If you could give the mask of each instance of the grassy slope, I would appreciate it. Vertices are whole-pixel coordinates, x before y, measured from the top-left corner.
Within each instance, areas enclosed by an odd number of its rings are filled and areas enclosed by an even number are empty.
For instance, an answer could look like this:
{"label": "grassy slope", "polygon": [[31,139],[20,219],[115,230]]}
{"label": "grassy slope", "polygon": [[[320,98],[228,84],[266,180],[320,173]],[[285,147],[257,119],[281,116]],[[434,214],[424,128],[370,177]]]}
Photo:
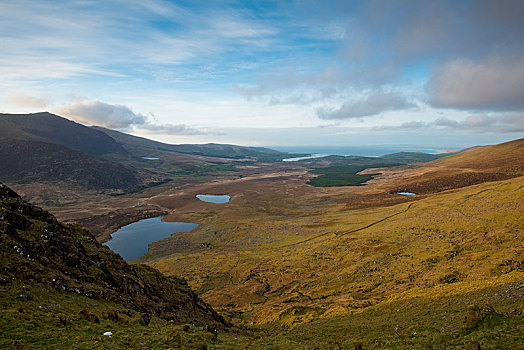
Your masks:
{"label": "grassy slope", "polygon": [[[173,324],[154,316],[149,325],[145,325],[140,313],[134,312],[127,314],[130,310],[117,303],[106,300],[93,300],[86,297],[20,281],[13,284],[11,289],[3,291],[0,295],[0,348],[5,349],[114,349],[140,348],[140,342],[147,349],[159,349],[183,346],[191,348],[199,344],[213,343],[212,334],[205,331],[203,327],[191,326],[188,331],[184,331],[183,326]],[[80,312],[84,308],[99,318],[98,322],[82,318]],[[33,300],[22,299],[17,296],[24,286],[32,294]],[[108,313],[118,311],[118,319],[108,317]],[[102,334],[110,330],[113,334],[112,339]]]}
{"label": "grassy slope", "polygon": [[420,193],[433,193],[456,188],[469,186],[485,182],[502,180],[524,175],[524,139],[516,140],[496,145],[476,148],[469,150],[422,165],[430,169],[421,176],[397,182],[398,190]]}
{"label": "grassy slope", "polygon": [[160,175],[141,170],[68,148],[58,144],[36,141],[9,139],[0,139],[0,159],[3,159],[5,165],[0,169],[0,177],[4,182],[23,183],[59,183],[67,187],[101,190],[111,189],[128,191],[139,188],[151,181],[165,178]]}
{"label": "grassy slope", "polygon": [[[96,335],[101,335],[100,329],[108,327],[118,331],[120,324],[133,326],[141,320],[145,325],[144,317],[159,317],[165,325],[168,321],[174,324],[191,323],[201,325],[215,325],[221,329],[227,328],[227,323],[196,295],[182,279],[165,277],[157,271],[144,265],[129,265],[118,255],[98,243],[90,233],[76,225],[62,224],[47,212],[24,201],[4,185],[0,183],[0,246],[2,250],[0,257],[0,348],[32,346],[33,348],[74,347],[72,343],[79,339],[81,348],[93,348],[96,344]],[[87,307],[83,319],[79,313],[83,307]]]}
{"label": "grassy slope", "polygon": [[83,125],[50,113],[42,112],[43,113],[21,114],[0,114],[0,125],[9,125],[8,129],[0,129],[0,137],[14,138],[26,140],[36,140],[60,144],[66,147],[89,154],[97,156],[117,155],[124,156],[128,155],[127,151],[113,139],[101,131],[90,128]]}
{"label": "grassy slope", "polygon": [[[90,299],[76,295],[25,284],[35,298],[29,301],[17,298],[18,291],[23,287],[21,283],[15,284],[13,289],[2,293],[0,299],[0,330],[0,347],[4,349],[30,348],[121,349],[135,348],[158,349],[196,349],[206,344],[209,349],[339,349],[352,349],[355,344],[362,343],[364,349],[403,349],[407,348],[468,349],[470,341],[479,341],[484,349],[518,349],[523,345],[524,324],[522,314],[522,296],[524,285],[510,282],[515,279],[514,272],[505,276],[508,283],[497,286],[497,283],[472,292],[464,293],[453,285],[443,287],[436,296],[429,298],[415,293],[401,300],[395,300],[345,316],[319,319],[289,331],[281,327],[268,327],[261,329],[252,329],[248,332],[219,332],[217,340],[202,327],[187,325],[175,325],[156,317],[146,327],[138,313],[127,315],[120,313],[118,319],[107,318],[107,311],[126,311],[120,305],[102,300],[95,303]],[[464,327],[463,322],[468,307],[474,303],[481,304],[490,302],[497,312],[484,319],[477,327],[470,329]],[[99,323],[83,319],[79,314],[84,307],[100,318]],[[110,330],[113,335],[110,339],[102,334]]]}
{"label": "grassy slope", "polygon": [[[32,340],[45,341],[45,337],[69,347],[75,336],[81,347],[120,348],[135,346],[141,341],[152,347],[194,348],[203,340],[210,348],[233,349],[241,347],[254,348],[304,349],[351,348],[361,341],[364,349],[447,348],[469,349],[469,341],[479,341],[484,349],[514,349],[523,347],[524,251],[522,247],[524,200],[524,177],[481,184],[421,197],[417,200],[388,207],[348,210],[346,205],[333,203],[305,203],[301,201],[268,203],[264,208],[245,208],[249,214],[253,209],[258,214],[229,218],[213,217],[197,235],[183,235],[196,243],[210,243],[212,248],[182,248],[160,259],[150,257],[149,263],[167,272],[186,276],[206,299],[241,322],[263,324],[252,334],[220,334],[218,340],[212,340],[210,334],[194,327],[185,332],[178,326],[170,326],[155,318],[149,327],[142,326],[136,316],[115,322],[104,320],[98,325],[78,319],[78,310],[87,302],[79,299],[63,302],[71,323],[61,330],[55,311],[42,316],[41,303],[54,303],[44,291],[36,303],[22,301],[35,317],[21,315],[13,292],[2,305],[8,312],[3,314],[26,344]],[[496,311],[468,330],[463,323],[470,304],[491,304]],[[99,307],[86,305],[99,314],[115,306],[102,302]],[[102,331],[118,329],[112,339],[101,337]],[[32,335],[25,331],[30,328],[34,330]]]}
{"label": "grassy slope", "polygon": [[477,170],[488,169],[493,170],[500,169],[504,169],[505,171],[518,170],[522,171],[524,164],[524,138],[491,146],[477,148],[457,154],[452,157],[448,157],[434,161],[433,164],[449,167],[464,168],[468,168]]}
{"label": "grassy slope", "polygon": [[[348,210],[341,206],[328,206],[322,213],[302,212],[285,218],[260,212],[258,217],[232,223],[215,218],[205,231],[192,238],[198,242],[210,242],[212,249],[181,249],[172,255],[150,263],[164,272],[184,275],[206,300],[219,309],[241,320],[261,324],[273,323],[291,327],[313,320],[319,320],[298,329],[307,329],[303,336],[314,334],[320,339],[324,333],[338,334],[345,339],[358,339],[351,327],[358,320],[366,320],[359,336],[369,342],[372,337],[379,337],[382,327],[393,327],[389,320],[392,310],[403,309],[399,321],[403,328],[417,330],[421,343],[455,342],[469,304],[487,301],[495,305],[498,311],[509,311],[508,306],[521,311],[524,305],[522,298],[506,298],[499,292],[516,283],[521,283],[524,277],[522,238],[524,224],[521,219],[524,206],[524,176],[510,180],[483,184],[439,194],[414,202],[379,208]],[[522,325],[522,316],[510,316],[508,326],[500,325],[514,339],[519,333],[517,325]],[[344,323],[349,329],[345,335],[331,328]],[[414,297],[418,306],[412,310],[404,306]],[[488,339],[492,329],[474,335]],[[389,341],[400,341],[395,334],[387,334]],[[411,319],[421,318],[421,329]],[[445,329],[437,332],[431,321]],[[493,338],[489,344],[502,344]]]}

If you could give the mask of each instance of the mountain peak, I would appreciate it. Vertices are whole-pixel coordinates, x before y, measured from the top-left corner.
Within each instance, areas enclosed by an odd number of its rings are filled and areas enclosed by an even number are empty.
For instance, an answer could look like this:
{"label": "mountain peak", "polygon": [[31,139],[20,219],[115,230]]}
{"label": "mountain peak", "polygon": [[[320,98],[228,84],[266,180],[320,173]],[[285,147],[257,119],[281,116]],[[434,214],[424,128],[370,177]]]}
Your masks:
{"label": "mountain peak", "polygon": [[98,130],[96,130],[49,112],[40,112],[28,114],[0,114],[0,124],[7,126],[0,129],[0,137],[27,140],[35,140],[59,144],[75,150],[81,151],[96,156],[102,156],[114,154],[121,155],[128,155],[128,152],[118,143],[108,135]]}

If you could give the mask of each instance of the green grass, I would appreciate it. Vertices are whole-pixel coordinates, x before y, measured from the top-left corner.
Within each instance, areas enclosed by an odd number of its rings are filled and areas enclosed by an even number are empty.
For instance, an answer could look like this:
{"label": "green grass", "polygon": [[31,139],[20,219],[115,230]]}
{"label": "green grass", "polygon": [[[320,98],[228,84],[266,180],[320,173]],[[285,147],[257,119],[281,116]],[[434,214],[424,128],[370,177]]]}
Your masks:
{"label": "green grass", "polygon": [[318,187],[347,186],[359,186],[373,178],[374,174],[358,175],[357,173],[367,168],[357,165],[337,165],[324,168],[313,169],[309,172],[322,175],[311,179],[306,183]]}
{"label": "green grass", "polygon": [[[218,341],[213,339],[213,334],[200,327],[189,325],[174,325],[167,321],[154,317],[149,325],[145,325],[140,313],[128,310],[120,305],[104,300],[94,300],[71,293],[65,293],[36,285],[16,283],[8,290],[1,293],[0,300],[0,349],[62,349],[66,348],[83,349],[118,349],[137,348],[156,349],[179,348],[191,349],[203,344],[211,344]],[[18,298],[18,293],[24,286],[33,297],[32,301]],[[84,308],[97,317],[98,321],[81,318],[81,312]],[[117,318],[108,316],[107,312],[116,311]],[[114,335],[110,337],[102,335],[109,330]]]}
{"label": "green grass", "polygon": [[[219,332],[217,339],[203,327],[191,325],[175,325],[154,316],[146,327],[139,312],[128,313],[122,306],[102,300],[94,300],[71,293],[65,293],[35,285],[18,282],[0,294],[0,349],[44,349],[48,348],[101,349],[121,349],[134,348],[157,349],[198,349],[205,345],[210,349],[352,349],[357,344],[362,344],[363,349],[469,349],[470,341],[480,342],[482,349],[520,349],[524,344],[524,317],[522,313],[522,301],[523,283],[510,283],[463,294],[448,292],[443,295],[437,293],[433,298],[413,295],[401,300],[394,300],[344,316],[317,319],[291,329],[280,324],[273,324],[241,330],[233,329],[227,332]],[[483,317],[472,327],[467,327],[463,320],[471,309],[471,304],[484,305],[486,302],[494,308],[494,312]],[[16,298],[23,285],[33,297],[32,301]],[[99,322],[80,317],[83,308],[98,317]],[[118,318],[107,316],[108,311],[118,311]],[[114,335],[110,337],[102,335],[109,330]]]}
{"label": "green grass", "polygon": [[214,175],[214,174],[226,172],[233,172],[238,170],[234,164],[214,163],[203,163],[199,164],[193,163],[180,163],[174,165],[174,170],[170,170],[170,174],[177,176],[193,176],[198,177]]}
{"label": "green grass", "polygon": [[[524,302],[520,296],[524,291],[524,267],[522,263],[522,251],[518,249],[523,227],[521,215],[524,177],[493,183],[488,183],[421,198],[410,202],[378,208],[348,209],[342,205],[311,206],[287,208],[285,198],[272,202],[272,209],[264,211],[257,205],[243,216],[215,216],[198,231],[184,236],[191,242],[211,241],[213,249],[180,249],[170,254],[150,256],[148,263],[165,273],[184,276],[192,287],[202,293],[204,300],[241,323],[262,325],[268,322],[269,342],[282,341],[281,348],[294,348],[289,343],[318,346],[322,349],[329,348],[327,342],[342,338],[344,348],[352,348],[354,342],[363,341],[365,348],[380,348],[379,343],[387,341],[385,348],[403,348],[405,341],[416,342],[414,348],[425,348],[426,343],[437,349],[439,344],[454,344],[452,348],[482,339],[483,348],[499,349],[504,337],[511,338],[510,345],[517,345]],[[463,334],[462,325],[470,304],[486,304],[492,305],[499,314],[482,329]],[[400,338],[392,332],[398,321],[400,329],[414,330]],[[292,198],[291,203],[303,203],[305,196]]]}
{"label": "green grass", "polygon": [[[523,304],[520,295],[524,289],[521,282],[483,289],[463,294],[439,295],[422,297],[418,295],[401,300],[381,304],[347,316],[319,319],[295,328],[287,335],[303,343],[317,341],[322,338],[335,344],[340,344],[343,349],[351,349],[357,343],[362,343],[363,349],[404,349],[408,348],[423,349],[427,348],[440,349],[469,349],[470,342],[475,341],[480,343],[483,349],[519,349],[524,345],[524,317],[522,313]],[[472,304],[482,305],[486,303],[493,306],[495,311],[479,320],[475,327],[468,328],[464,320],[470,309]]]}
{"label": "green grass", "polygon": [[321,174],[321,175],[311,179],[306,183],[316,187],[351,186],[361,186],[367,181],[373,178],[374,175],[378,175],[378,173],[372,174],[358,175],[357,173],[369,167],[384,167],[396,165],[400,165],[398,163],[390,164],[387,163],[383,164],[376,164],[376,162],[370,162],[369,166],[355,165],[350,164],[346,165],[338,165],[322,168],[313,169],[309,172],[316,174]]}
{"label": "green grass", "polygon": [[368,168],[380,168],[389,167],[418,162],[425,162],[437,159],[446,155],[436,155],[413,152],[402,152],[391,154],[380,157],[371,157],[351,156],[347,157],[341,156],[331,156],[307,161],[313,166],[319,162],[329,161],[330,165],[326,167],[315,168],[309,171],[314,174],[320,174],[320,176],[310,179],[307,183],[313,186],[318,187],[351,186],[360,186],[379,173],[372,174],[360,175],[356,174]]}

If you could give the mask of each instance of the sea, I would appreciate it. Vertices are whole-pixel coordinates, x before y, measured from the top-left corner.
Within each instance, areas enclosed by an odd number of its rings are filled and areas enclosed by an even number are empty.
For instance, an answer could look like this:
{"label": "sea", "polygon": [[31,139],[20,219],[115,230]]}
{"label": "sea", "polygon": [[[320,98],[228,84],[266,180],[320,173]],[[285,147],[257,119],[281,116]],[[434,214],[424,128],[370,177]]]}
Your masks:
{"label": "sea", "polygon": [[434,154],[453,152],[460,150],[456,148],[441,147],[437,148],[429,147],[403,146],[268,146],[268,148],[274,149],[282,152],[306,154],[321,156],[332,155],[336,155],[347,156],[351,155],[358,156],[367,156],[376,157],[388,154],[400,152],[420,152]]}

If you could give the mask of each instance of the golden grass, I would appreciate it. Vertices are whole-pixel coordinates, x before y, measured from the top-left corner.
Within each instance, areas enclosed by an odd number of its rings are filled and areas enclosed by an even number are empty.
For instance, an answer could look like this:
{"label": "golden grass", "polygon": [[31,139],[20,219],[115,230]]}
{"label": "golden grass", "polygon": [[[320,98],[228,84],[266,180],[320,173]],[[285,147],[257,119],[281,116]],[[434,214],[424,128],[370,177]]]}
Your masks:
{"label": "golden grass", "polygon": [[[524,254],[522,247],[524,200],[524,176],[514,179],[477,185],[430,196],[417,201],[388,207],[348,210],[341,204],[324,205],[320,213],[315,206],[303,206],[283,217],[277,215],[280,205],[287,207],[285,199],[272,203],[273,207],[261,212],[257,215],[216,216],[194,233],[185,235],[184,239],[195,244],[193,248],[177,249],[157,260],[154,250],[145,261],[167,274],[182,275],[188,279],[191,286],[201,292],[204,299],[221,311],[257,324],[273,321],[291,325],[307,322],[314,318],[344,314],[414,294],[430,297],[448,289],[463,293],[506,281],[504,276],[516,268],[504,268],[508,261],[522,261]],[[209,242],[212,248],[200,248],[199,243]]]}

